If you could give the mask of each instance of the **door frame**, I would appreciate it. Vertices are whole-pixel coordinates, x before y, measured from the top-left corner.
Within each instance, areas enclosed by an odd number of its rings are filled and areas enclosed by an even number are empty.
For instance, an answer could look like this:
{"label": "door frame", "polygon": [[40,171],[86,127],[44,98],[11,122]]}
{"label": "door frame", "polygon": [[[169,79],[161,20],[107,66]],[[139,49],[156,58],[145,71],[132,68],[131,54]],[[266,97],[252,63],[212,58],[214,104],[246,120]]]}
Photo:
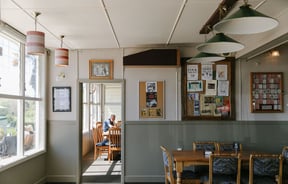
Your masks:
{"label": "door frame", "polygon": [[124,183],[125,169],[125,141],[125,120],[126,122],[125,113],[125,80],[121,79],[109,80],[95,80],[83,79],[79,79],[77,85],[77,91],[76,98],[77,96],[76,103],[76,112],[78,112],[76,116],[78,122],[76,126],[79,131],[78,132],[78,159],[76,164],[77,166],[77,175],[76,182],[77,184],[81,184],[82,176],[82,96],[82,89],[83,83],[120,83],[121,85],[122,92],[121,99],[121,113],[122,119],[121,130],[122,134],[121,139],[121,147],[122,145],[121,152],[121,183]]}

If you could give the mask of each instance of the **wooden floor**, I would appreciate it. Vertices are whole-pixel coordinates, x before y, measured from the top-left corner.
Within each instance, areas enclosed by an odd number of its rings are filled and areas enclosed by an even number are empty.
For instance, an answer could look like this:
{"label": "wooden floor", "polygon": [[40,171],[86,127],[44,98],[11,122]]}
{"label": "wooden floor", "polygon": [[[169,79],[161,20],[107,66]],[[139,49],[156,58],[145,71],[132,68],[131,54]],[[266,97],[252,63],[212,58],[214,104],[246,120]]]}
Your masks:
{"label": "wooden floor", "polygon": [[116,160],[109,162],[107,159],[107,154],[104,154],[96,160],[93,159],[93,153],[89,153],[83,160],[82,165],[82,184],[97,184],[101,183],[120,184],[121,182],[121,160]]}

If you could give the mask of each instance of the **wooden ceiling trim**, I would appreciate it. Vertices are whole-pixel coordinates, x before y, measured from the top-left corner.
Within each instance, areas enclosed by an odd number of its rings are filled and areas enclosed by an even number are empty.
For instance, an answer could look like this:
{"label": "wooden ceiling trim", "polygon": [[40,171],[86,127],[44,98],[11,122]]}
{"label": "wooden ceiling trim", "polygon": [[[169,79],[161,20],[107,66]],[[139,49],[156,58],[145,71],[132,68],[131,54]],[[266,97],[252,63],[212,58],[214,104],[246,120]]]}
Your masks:
{"label": "wooden ceiling trim", "polygon": [[223,0],[219,5],[212,15],[210,17],[206,23],[204,24],[199,33],[202,34],[207,34],[211,31],[212,31],[213,26],[224,18],[231,10],[234,6],[238,0]]}

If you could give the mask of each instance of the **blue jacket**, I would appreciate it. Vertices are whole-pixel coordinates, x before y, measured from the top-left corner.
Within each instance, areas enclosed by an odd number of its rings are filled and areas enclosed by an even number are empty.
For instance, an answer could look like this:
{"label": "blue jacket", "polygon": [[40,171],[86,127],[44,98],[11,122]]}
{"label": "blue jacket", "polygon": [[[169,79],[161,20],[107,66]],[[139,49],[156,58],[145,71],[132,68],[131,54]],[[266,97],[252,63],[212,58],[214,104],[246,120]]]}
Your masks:
{"label": "blue jacket", "polygon": [[115,124],[112,122],[111,121],[109,118],[107,121],[106,119],[103,123],[103,127],[102,125],[103,131],[103,132],[107,132],[109,129],[111,127]]}

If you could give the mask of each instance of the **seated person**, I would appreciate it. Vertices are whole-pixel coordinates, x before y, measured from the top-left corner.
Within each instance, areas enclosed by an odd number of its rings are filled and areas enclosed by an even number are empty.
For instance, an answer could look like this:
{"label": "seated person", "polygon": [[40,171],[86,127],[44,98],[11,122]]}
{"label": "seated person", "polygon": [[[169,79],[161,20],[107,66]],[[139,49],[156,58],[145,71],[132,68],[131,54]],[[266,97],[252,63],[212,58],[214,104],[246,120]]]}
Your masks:
{"label": "seated person", "polygon": [[103,135],[108,135],[108,132],[109,128],[116,126],[115,125],[115,121],[114,123],[116,115],[115,114],[111,114],[109,119],[105,120],[103,123]]}

